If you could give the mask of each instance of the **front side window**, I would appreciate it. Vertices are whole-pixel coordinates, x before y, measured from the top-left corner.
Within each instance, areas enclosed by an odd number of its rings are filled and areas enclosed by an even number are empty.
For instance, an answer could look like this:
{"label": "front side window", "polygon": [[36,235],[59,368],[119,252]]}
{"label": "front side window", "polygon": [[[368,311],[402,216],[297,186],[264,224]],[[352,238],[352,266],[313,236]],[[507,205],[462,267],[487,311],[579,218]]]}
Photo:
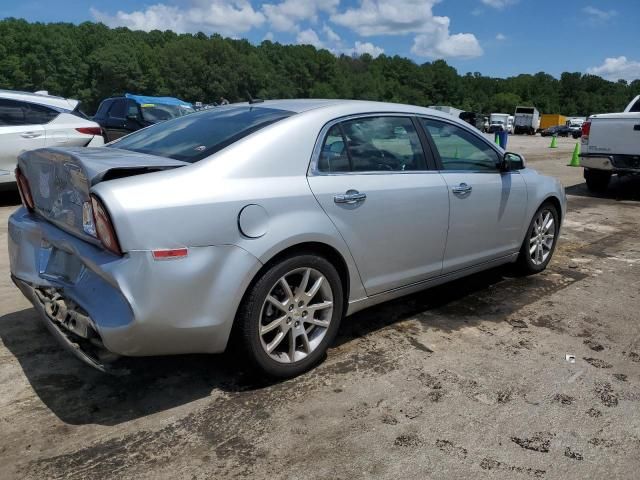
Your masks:
{"label": "front side window", "polygon": [[374,171],[401,171],[422,170],[426,169],[425,159],[418,135],[410,118],[406,117],[380,116],[382,117],[367,117],[346,121],[341,124],[346,143],[351,165],[351,170],[355,172]]}
{"label": "front side window", "polygon": [[205,110],[153,125],[112,142],[109,147],[166,157],[193,163],[210,155],[271,124],[291,116],[293,112],[262,107],[240,106],[236,107]]}
{"label": "front side window", "polygon": [[441,159],[443,170],[490,171],[494,172],[498,170],[499,155],[492,147],[472,133],[462,128],[446,122],[428,119],[419,119],[433,140]]}

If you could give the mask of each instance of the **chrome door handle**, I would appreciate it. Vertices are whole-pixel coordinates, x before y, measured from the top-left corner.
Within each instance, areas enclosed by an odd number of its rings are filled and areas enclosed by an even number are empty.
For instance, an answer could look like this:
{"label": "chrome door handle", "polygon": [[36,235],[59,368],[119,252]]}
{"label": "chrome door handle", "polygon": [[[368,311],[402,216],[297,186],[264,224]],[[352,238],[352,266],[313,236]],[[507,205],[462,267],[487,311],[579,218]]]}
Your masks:
{"label": "chrome door handle", "polygon": [[363,201],[367,198],[365,193],[361,193],[356,190],[349,190],[344,194],[334,195],[334,202],[338,204],[355,204]]}
{"label": "chrome door handle", "polygon": [[465,183],[460,183],[458,186],[452,187],[452,192],[458,194],[467,194],[471,192],[473,188]]}
{"label": "chrome door handle", "polygon": [[29,139],[32,138],[36,138],[42,135],[38,132],[25,132],[20,135],[22,136],[20,137]]}

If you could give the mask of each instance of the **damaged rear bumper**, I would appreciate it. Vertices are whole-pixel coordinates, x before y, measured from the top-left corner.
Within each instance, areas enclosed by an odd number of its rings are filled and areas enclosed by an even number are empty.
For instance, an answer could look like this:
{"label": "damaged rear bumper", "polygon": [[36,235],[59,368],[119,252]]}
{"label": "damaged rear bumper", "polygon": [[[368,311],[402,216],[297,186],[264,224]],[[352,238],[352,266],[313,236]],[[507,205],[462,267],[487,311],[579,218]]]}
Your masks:
{"label": "damaged rear bumper", "polygon": [[189,248],[188,258],[158,262],[148,250],[130,251],[120,258],[63,231],[45,220],[21,208],[9,218],[8,240],[11,274],[16,284],[38,311],[47,326],[58,339],[85,362],[104,371],[110,359],[120,356],[143,356],[191,353],[217,353],[225,350],[238,306],[244,292],[262,264],[244,249],[231,245],[196,247]]}

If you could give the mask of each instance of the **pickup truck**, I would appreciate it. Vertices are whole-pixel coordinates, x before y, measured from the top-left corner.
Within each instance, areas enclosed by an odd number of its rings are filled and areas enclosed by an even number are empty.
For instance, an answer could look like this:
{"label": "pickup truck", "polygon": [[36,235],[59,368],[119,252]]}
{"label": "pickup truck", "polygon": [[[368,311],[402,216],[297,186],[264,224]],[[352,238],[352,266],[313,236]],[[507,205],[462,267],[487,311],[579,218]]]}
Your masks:
{"label": "pickup truck", "polygon": [[606,190],[612,175],[640,175],[640,94],[629,103],[624,112],[592,115],[582,126],[581,149],[581,164],[584,168],[584,177],[590,191],[599,192]]}

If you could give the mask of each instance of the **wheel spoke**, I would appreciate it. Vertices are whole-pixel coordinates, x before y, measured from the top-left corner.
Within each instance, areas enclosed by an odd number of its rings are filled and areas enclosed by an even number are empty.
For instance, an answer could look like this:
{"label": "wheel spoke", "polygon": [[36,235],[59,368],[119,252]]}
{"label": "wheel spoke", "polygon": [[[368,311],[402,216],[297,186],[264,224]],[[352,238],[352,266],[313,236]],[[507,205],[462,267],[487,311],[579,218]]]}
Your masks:
{"label": "wheel spoke", "polygon": [[271,295],[267,296],[267,301],[280,310],[285,313],[289,312],[288,311],[286,307],[288,301],[283,303]]}
{"label": "wheel spoke", "polygon": [[310,318],[304,320],[305,323],[307,323],[325,328],[329,327],[330,320],[322,320],[309,317]]}
{"label": "wheel spoke", "polygon": [[331,308],[333,306],[333,302],[331,301],[325,301],[323,302],[307,306],[306,309],[312,318],[314,312],[327,309],[327,308]]}
{"label": "wheel spoke", "polygon": [[260,334],[263,335],[279,327],[283,324],[283,321],[288,317],[285,315],[273,321],[266,325],[261,326]]}
{"label": "wheel spoke", "polygon": [[307,354],[311,353],[311,347],[306,331],[303,330],[301,334],[300,335],[304,349]]}
{"label": "wheel spoke", "polygon": [[289,347],[288,354],[290,359],[290,363],[295,361],[295,352],[296,340],[296,336],[294,332],[294,329],[290,329],[289,332],[290,333],[289,338]]}
{"label": "wheel spoke", "polygon": [[304,273],[301,280],[300,284],[296,290],[296,294],[299,296],[305,293],[307,288],[308,282],[310,277],[311,269],[307,268]]}
{"label": "wheel spoke", "polygon": [[554,225],[554,221],[553,217],[549,212],[549,217],[547,221],[545,222],[544,227],[544,233],[548,233],[553,226]]}
{"label": "wheel spoke", "polygon": [[306,294],[307,298],[308,296],[308,301],[312,300],[315,296],[321,287],[324,280],[324,276],[320,276],[315,282],[311,288]]}
{"label": "wheel spoke", "polygon": [[285,277],[282,277],[279,282],[282,287],[283,288],[288,299],[291,300],[295,297]]}
{"label": "wheel spoke", "polygon": [[281,330],[276,336],[266,347],[267,353],[271,354],[276,347],[280,344],[287,334]]}
{"label": "wheel spoke", "polygon": [[534,244],[534,245],[530,247],[530,255],[534,255],[535,251],[536,253],[537,248],[537,244]]}

